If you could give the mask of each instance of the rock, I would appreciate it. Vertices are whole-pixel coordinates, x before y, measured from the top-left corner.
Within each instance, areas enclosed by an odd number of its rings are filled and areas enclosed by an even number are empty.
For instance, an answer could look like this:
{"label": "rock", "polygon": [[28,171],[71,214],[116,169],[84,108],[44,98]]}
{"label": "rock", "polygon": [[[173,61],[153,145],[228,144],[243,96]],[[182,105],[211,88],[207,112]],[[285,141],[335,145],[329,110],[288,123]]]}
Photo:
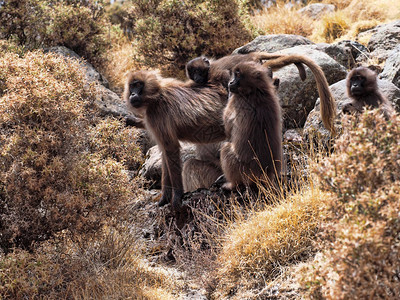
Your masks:
{"label": "rock", "polygon": [[334,12],[336,7],[332,4],[314,3],[309,5],[308,5],[298,10],[299,13],[304,15],[314,20],[319,19],[325,14],[327,13]]}
{"label": "rock", "polygon": [[325,52],[327,54],[336,61],[343,66],[348,69],[350,69],[354,66],[355,60],[349,47],[348,47],[338,44],[317,43],[319,44],[312,45],[310,46],[311,48],[316,50]]}
{"label": "rock", "polygon": [[274,52],[299,45],[307,45],[314,44],[310,40],[304,37],[298,35],[282,34],[275,34],[273,35],[269,35],[259,36],[251,42],[233,51],[234,54],[245,54],[250,52],[259,51]]}
{"label": "rock", "polygon": [[89,63],[84,60],[77,54],[73,51],[63,46],[58,46],[46,49],[45,52],[49,52],[58,54],[69,59],[74,59],[79,61],[85,72],[88,82],[94,82],[100,84],[95,87],[97,87],[98,95],[96,103],[100,111],[104,115],[111,115],[115,117],[122,117],[126,116],[130,114],[125,105],[119,96],[114,92],[109,89],[109,84],[107,80]]}
{"label": "rock", "polygon": [[98,82],[107,88],[109,88],[109,84],[107,80],[88,62],[84,60],[76,53],[72,50],[64,46],[57,46],[55,47],[48,48],[43,52],[47,53],[45,52],[55,53],[65,57],[75,59],[79,61],[81,65],[85,70],[86,75],[89,81],[94,82],[92,81]]}
{"label": "rock", "polygon": [[[157,146],[152,146],[149,150],[146,155],[146,159],[144,164],[139,172],[140,175],[149,180],[154,181],[153,187],[157,188],[161,186],[161,173],[162,165],[161,152]],[[182,164],[187,160],[196,156],[196,148],[194,144],[185,143],[181,143],[181,158]]]}
{"label": "rock", "polygon": [[391,82],[399,88],[400,88],[400,45],[397,45],[388,55],[388,59],[386,60],[385,65],[383,71],[379,76],[380,79],[384,79],[389,81]]}
{"label": "rock", "polygon": [[98,96],[96,102],[96,104],[100,110],[103,115],[111,115],[117,117],[123,117],[128,115],[131,113],[127,109],[125,104],[117,94],[109,89],[101,85],[99,85],[97,89],[98,91]]}
{"label": "rock", "polygon": [[[328,130],[324,126],[320,117],[320,104],[318,99],[316,103],[315,107],[310,113],[305,124],[304,129],[304,137],[308,138],[311,136],[317,136],[323,144],[326,144],[330,137]],[[337,115],[336,124],[340,130],[341,125],[340,121],[342,114],[342,109],[343,105],[347,103],[351,99],[347,96],[346,87],[346,80],[344,79],[330,86],[331,91],[336,101],[337,105]],[[393,104],[396,108],[397,111],[400,111],[400,89],[398,88],[392,83],[386,80],[382,80],[378,79],[378,86],[381,91]]]}
{"label": "rock", "polygon": [[[284,127],[288,129],[302,127],[309,113],[313,109],[318,96],[318,92],[313,74],[306,66],[307,78],[303,83],[300,78],[296,66],[288,66],[274,73],[274,76],[280,79],[280,85],[278,93],[283,110],[284,123]],[[324,52],[313,49],[314,45],[306,45],[304,46],[298,46],[280,51],[285,54],[294,54],[303,55],[310,58],[322,68],[329,84],[334,83],[346,77],[346,69]]]}
{"label": "rock", "polygon": [[348,66],[344,64],[343,65],[349,69],[353,68],[355,63],[359,58],[366,59],[369,57],[369,50],[363,45],[355,41],[348,40],[344,40],[329,46],[337,46],[342,47],[347,51],[349,51],[351,56],[350,57],[351,62]]}
{"label": "rock", "polygon": [[400,20],[399,20],[386,24],[380,25],[372,29],[359,34],[359,38],[366,35],[372,34],[367,46],[371,52],[370,57],[378,59],[379,63],[384,61],[389,57],[389,52],[395,48],[400,42]]}

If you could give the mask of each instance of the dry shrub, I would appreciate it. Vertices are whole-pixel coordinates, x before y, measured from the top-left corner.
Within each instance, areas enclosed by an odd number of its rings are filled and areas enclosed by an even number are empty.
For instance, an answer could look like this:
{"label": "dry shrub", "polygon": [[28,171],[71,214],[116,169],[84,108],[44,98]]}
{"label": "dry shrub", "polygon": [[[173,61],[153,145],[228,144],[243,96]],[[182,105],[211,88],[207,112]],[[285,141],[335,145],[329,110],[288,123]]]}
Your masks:
{"label": "dry shrub", "polygon": [[329,202],[329,214],[325,221],[325,229],[320,242],[321,254],[305,268],[309,272],[302,279],[302,284],[309,288],[310,296],[317,298],[344,299],[355,297],[362,299],[396,299],[400,297],[400,222],[399,218],[400,210],[400,119],[398,115],[388,121],[377,111],[365,111],[359,119],[351,117],[344,124],[345,134],[337,140],[334,154],[314,170],[322,180],[322,187],[336,196],[337,200]]}
{"label": "dry shrub", "polygon": [[281,5],[277,5],[267,9],[262,10],[260,13],[257,13],[251,18],[255,26],[260,29],[267,34],[293,34],[297,35],[308,36],[312,33],[313,27],[313,21],[308,17],[298,13],[297,8],[292,8]]}
{"label": "dry shrub", "polygon": [[300,192],[291,196],[277,205],[266,207],[261,211],[253,213],[248,219],[236,222],[226,236],[218,261],[220,265],[215,279],[217,285],[212,297],[219,299],[237,294],[240,300],[240,294],[258,286],[264,287],[282,273],[284,267],[288,266],[308,257],[312,251],[312,241],[318,229],[320,211],[323,207],[321,203],[326,194],[312,187],[309,191]]}
{"label": "dry shrub", "polygon": [[[93,105],[96,96],[94,87],[88,84],[78,63],[68,61],[55,55],[45,55],[39,52],[26,54],[23,59],[12,53],[7,53],[0,58],[0,190],[0,246],[5,252],[14,246],[31,249],[33,242],[49,239],[62,229],[72,233],[91,232],[98,228],[117,211],[120,205],[126,202],[135,195],[132,190],[138,183],[129,180],[125,163],[131,168],[141,160],[134,158],[141,156],[134,146],[128,146],[122,135],[126,134],[126,140],[131,137],[123,130],[113,136],[107,125],[101,122]],[[93,127],[99,123],[99,133],[93,134]],[[132,151],[129,157],[122,153],[126,149]],[[122,127],[111,123],[114,130],[118,130]],[[114,147],[118,150],[112,155],[109,149]],[[91,152],[91,148],[99,153]]]}
{"label": "dry shrub", "polygon": [[105,26],[106,22],[99,5],[93,4],[93,1],[84,1],[74,0],[70,1],[52,0],[10,0],[4,2],[0,7],[0,37],[13,40],[20,45],[28,49],[61,45],[68,47],[94,64],[98,66],[105,60],[104,54],[107,47]]}
{"label": "dry shrub", "polygon": [[177,299],[182,287],[182,282],[177,278],[182,275],[175,271],[153,267],[141,257],[142,251],[140,245],[134,236],[111,229],[107,229],[100,232],[93,238],[83,236],[62,244],[47,243],[33,253],[17,250],[0,259],[0,297],[6,299],[132,299]]}
{"label": "dry shrub", "polygon": [[187,1],[169,0],[159,0],[153,1],[135,0],[129,14],[129,19],[135,21],[133,30],[135,46],[143,59],[146,65],[154,67],[160,67],[165,71],[170,67],[168,74],[176,76],[183,75],[184,66],[188,60],[196,56],[205,55],[219,57],[230,53],[236,48],[249,41],[254,36],[249,28],[250,24],[246,23],[247,18],[240,1],[214,1],[206,0],[202,1],[194,0]]}
{"label": "dry shrub", "polygon": [[338,11],[324,15],[316,28],[313,33],[312,38],[315,40],[322,42],[322,41],[326,42],[331,43],[346,33],[349,28],[350,21],[346,14],[343,13],[343,11]]}
{"label": "dry shrub", "polygon": [[[328,0],[323,3],[330,3],[335,5],[337,9],[335,13],[325,16],[321,21],[317,21],[314,25],[315,29],[310,38],[318,42],[332,42],[338,39],[355,39],[359,33],[372,28],[380,24],[389,22],[398,19],[400,16],[400,8],[397,0],[370,0],[366,1],[356,0],[349,1],[349,0]],[[366,43],[369,41],[361,41]]]}

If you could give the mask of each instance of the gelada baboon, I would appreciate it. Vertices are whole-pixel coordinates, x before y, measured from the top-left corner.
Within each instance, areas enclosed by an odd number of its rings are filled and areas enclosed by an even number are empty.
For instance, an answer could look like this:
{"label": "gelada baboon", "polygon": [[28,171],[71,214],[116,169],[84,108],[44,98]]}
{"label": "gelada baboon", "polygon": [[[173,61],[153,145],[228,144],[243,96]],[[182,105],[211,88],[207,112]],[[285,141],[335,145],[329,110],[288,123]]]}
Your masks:
{"label": "gelada baboon", "polygon": [[228,140],[221,149],[221,165],[227,181],[223,187],[227,189],[232,189],[240,185],[252,186],[262,178],[263,174],[267,175],[269,180],[273,181],[281,173],[282,155],[282,148],[281,107],[271,79],[268,75],[268,69],[259,64],[252,62],[243,62],[234,67],[232,78],[229,84],[230,97],[223,116],[226,135]]}
{"label": "gelada baboon", "polygon": [[221,115],[226,104],[221,101],[222,95],[226,95],[226,89],[221,86],[194,88],[186,86],[185,82],[172,79],[163,78],[155,71],[139,71],[128,74],[124,92],[124,98],[129,109],[135,114],[143,116],[143,122],[146,128],[154,138],[162,153],[162,197],[158,205],[162,206],[170,202],[175,210],[181,206],[181,198],[183,191],[179,140],[200,144],[218,142],[225,139],[225,133]]}
{"label": "gelada baboon", "polygon": [[377,76],[375,72],[365,67],[359,67],[352,70],[348,75],[346,81],[347,93],[352,101],[344,105],[342,109],[344,113],[361,113],[364,107],[380,108],[387,119],[390,118],[395,112],[392,105],[379,89],[377,82]]}

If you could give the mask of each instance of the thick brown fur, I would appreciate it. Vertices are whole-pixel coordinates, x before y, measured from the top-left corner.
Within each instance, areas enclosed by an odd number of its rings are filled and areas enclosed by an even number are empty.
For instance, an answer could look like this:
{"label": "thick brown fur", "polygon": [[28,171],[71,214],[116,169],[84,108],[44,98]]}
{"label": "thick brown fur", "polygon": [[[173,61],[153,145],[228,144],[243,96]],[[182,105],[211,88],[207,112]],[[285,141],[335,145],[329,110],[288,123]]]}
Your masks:
{"label": "thick brown fur", "polygon": [[390,102],[380,91],[377,82],[377,76],[375,72],[366,67],[359,67],[352,70],[348,75],[346,81],[347,94],[353,100],[343,106],[343,113],[361,113],[364,108],[368,107],[381,109],[386,118],[390,118],[394,114],[395,110]]}
{"label": "thick brown fur", "polygon": [[226,89],[220,86],[196,88],[187,86],[185,82],[172,79],[162,78],[157,72],[149,71],[139,71],[129,74],[125,85],[124,98],[129,109],[136,115],[144,116],[145,127],[151,134],[157,143],[162,153],[162,197],[159,204],[162,205],[172,202],[173,208],[178,209],[181,205],[181,198],[183,191],[179,140],[200,144],[219,142],[225,139],[225,133],[222,121],[222,115],[226,102],[222,100],[226,94]]}
{"label": "thick brown fur", "polygon": [[227,190],[243,184],[250,186],[263,179],[264,173],[271,182],[280,175],[282,162],[282,140],[281,109],[277,95],[271,79],[268,75],[268,69],[254,62],[243,62],[233,68],[233,78],[229,84],[230,96],[228,103],[224,111],[224,121],[225,129],[228,140],[221,149],[221,163],[227,182],[224,186]]}
{"label": "thick brown fur", "polygon": [[332,95],[327,81],[323,71],[314,61],[307,57],[300,55],[288,55],[288,56],[275,59],[274,60],[266,61],[263,65],[271,68],[273,71],[282,68],[282,67],[291,63],[304,64],[309,67],[313,74],[315,78],[316,83],[320,99],[321,107],[321,117],[324,125],[334,136],[335,132],[334,122],[336,115],[336,106],[335,101]]}

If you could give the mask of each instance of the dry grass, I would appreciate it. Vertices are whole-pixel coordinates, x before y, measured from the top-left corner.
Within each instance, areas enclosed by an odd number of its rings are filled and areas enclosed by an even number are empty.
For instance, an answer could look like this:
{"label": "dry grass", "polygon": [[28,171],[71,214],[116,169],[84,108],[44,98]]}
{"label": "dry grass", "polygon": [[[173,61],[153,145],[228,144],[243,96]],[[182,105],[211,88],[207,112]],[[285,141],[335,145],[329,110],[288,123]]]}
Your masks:
{"label": "dry grass", "polygon": [[324,202],[328,196],[327,193],[322,192],[316,187],[312,186],[308,189],[304,187],[296,193],[282,200],[271,206],[265,206],[262,210],[245,212],[243,219],[230,224],[230,228],[224,239],[219,257],[219,268],[216,273],[215,280],[217,284],[213,293],[213,298],[218,299],[234,295],[234,299],[239,299],[252,290],[267,287],[283,274],[286,267],[302,261],[313,253],[312,242],[318,229],[320,216],[324,209]]}
{"label": "dry grass", "polygon": [[266,34],[293,34],[305,36],[309,36],[312,32],[313,28],[313,20],[297,12],[297,8],[292,8],[286,7],[281,3],[276,6],[272,7],[268,9],[255,14],[252,18],[252,22],[256,27],[260,29]]}
{"label": "dry grass", "polygon": [[[259,28],[267,34],[296,34],[308,37],[315,42],[332,42],[344,39],[355,39],[359,33],[372,28],[380,24],[389,22],[400,18],[400,4],[395,0],[370,0],[366,1],[356,0],[327,0],[322,3],[333,4],[336,6],[336,11],[325,15],[319,20],[313,20],[296,12],[300,7],[296,7],[291,8],[285,7],[285,1],[278,2],[277,6],[274,6],[259,13],[252,17],[252,22]],[[363,40],[364,44],[369,40]]]}

